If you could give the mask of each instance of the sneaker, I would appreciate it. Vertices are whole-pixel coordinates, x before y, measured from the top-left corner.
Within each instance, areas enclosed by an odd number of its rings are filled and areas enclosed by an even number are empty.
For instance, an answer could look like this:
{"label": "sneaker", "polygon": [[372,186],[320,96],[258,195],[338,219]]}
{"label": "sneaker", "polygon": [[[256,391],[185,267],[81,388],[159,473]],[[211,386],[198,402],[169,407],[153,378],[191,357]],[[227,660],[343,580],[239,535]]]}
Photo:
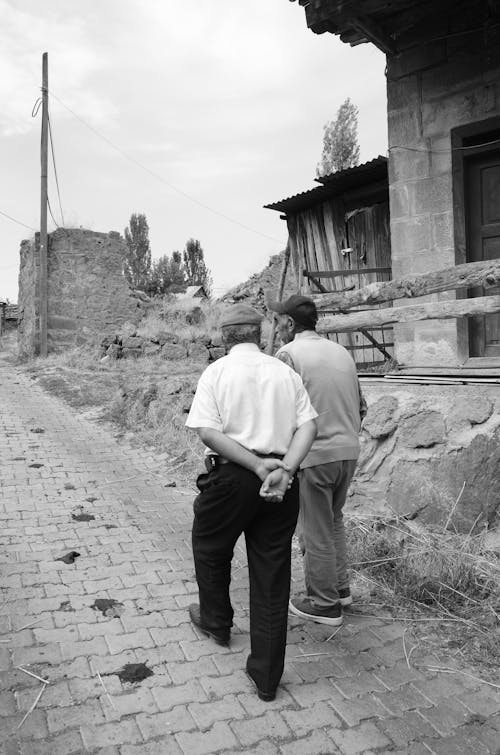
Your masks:
{"label": "sneaker", "polygon": [[339,601],[342,606],[350,606],[353,602],[349,587],[338,590],[339,596]]}
{"label": "sneaker", "polygon": [[323,608],[315,607],[309,598],[300,599],[296,598],[289,601],[289,610],[294,614],[303,618],[311,620],[316,622],[333,626],[340,626],[343,622],[342,612],[340,603],[336,603],[331,606]]}
{"label": "sneaker", "polygon": [[200,612],[200,608],[198,604],[191,604],[188,608],[190,619],[192,623],[206,635],[213,639],[218,645],[225,646],[229,646],[230,634],[230,629],[214,629],[206,627],[201,620]]}
{"label": "sneaker", "polygon": [[259,699],[265,702],[270,702],[274,700],[276,696],[276,691],[267,692],[260,689],[257,684],[250,672],[247,665],[245,670],[247,675],[250,680],[254,685]]}

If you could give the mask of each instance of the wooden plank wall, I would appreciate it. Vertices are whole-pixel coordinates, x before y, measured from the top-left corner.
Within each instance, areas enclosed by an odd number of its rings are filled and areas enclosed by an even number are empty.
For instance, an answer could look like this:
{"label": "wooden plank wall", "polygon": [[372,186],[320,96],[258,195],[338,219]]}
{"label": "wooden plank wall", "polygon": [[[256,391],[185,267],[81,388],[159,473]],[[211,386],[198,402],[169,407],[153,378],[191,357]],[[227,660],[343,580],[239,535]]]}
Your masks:
{"label": "wooden plank wall", "polygon": [[[287,218],[293,267],[297,273],[301,292],[305,294],[318,293],[318,287],[302,275],[302,271],[336,271],[356,268],[391,267],[391,262],[388,202],[382,202],[345,213],[343,197],[329,200]],[[331,336],[351,351],[354,359],[360,367],[384,362],[383,355],[360,333],[338,333]],[[325,291],[339,291],[351,286],[359,288],[375,280],[391,279],[391,274],[366,273],[319,279]],[[377,340],[388,347],[388,351],[392,353],[392,328],[376,328],[373,335]],[[342,253],[345,248],[351,248],[352,252]]]}

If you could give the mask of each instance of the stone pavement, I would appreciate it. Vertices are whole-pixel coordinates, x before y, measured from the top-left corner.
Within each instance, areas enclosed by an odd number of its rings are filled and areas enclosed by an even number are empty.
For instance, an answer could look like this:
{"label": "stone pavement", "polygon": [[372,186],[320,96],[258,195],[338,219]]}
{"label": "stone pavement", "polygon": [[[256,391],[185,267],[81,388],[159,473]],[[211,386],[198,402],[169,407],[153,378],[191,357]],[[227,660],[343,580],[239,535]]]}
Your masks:
{"label": "stone pavement", "polygon": [[[247,579],[244,548],[237,549],[232,590],[236,622],[230,649],[219,647],[192,628],[185,606],[197,597],[189,544],[193,490],[166,488],[157,457],[117,442],[110,430],[77,414],[0,360],[0,673],[0,754],[61,755],[85,752],[109,755],[235,753],[288,754],[397,752],[414,754],[499,753],[500,738],[500,691],[465,675],[427,670],[426,664],[453,665],[449,659],[419,657],[417,650],[406,663],[403,625],[366,616],[349,616],[340,631],[291,618],[286,668],[279,694],[273,704],[260,702],[243,670],[249,647]],[[122,681],[126,664],[145,664],[153,673],[139,682]],[[79,554],[71,564],[57,559],[73,550]],[[300,588],[300,564],[297,559],[293,572]]]}

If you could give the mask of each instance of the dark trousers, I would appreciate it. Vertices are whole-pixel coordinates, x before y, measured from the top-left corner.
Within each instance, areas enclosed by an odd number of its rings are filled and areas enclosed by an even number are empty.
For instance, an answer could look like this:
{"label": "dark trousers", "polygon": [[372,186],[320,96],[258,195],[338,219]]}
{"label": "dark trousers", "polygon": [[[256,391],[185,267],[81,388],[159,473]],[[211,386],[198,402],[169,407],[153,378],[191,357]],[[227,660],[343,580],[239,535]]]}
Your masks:
{"label": "dark trousers", "polygon": [[232,558],[235,544],[241,534],[245,533],[250,585],[250,627],[251,651],[247,666],[260,690],[270,692],[275,690],[283,673],[286,640],[291,568],[291,541],[298,517],[298,484],[296,479],[281,503],[268,503],[258,495],[261,483],[257,476],[237,464],[228,463],[198,477],[197,483],[200,493],[195,500],[192,545],[199,595],[201,620],[208,628],[223,629],[232,627],[233,611],[229,594]]}

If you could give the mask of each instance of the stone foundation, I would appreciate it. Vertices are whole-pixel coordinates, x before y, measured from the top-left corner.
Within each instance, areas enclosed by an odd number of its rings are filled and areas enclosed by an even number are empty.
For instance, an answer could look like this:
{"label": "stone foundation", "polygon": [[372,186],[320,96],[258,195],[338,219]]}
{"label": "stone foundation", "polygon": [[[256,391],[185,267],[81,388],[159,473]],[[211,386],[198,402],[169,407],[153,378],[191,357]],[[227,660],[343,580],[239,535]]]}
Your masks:
{"label": "stone foundation", "polygon": [[[123,261],[125,253],[125,242],[117,232],[101,233],[80,229],[60,229],[49,235],[48,250],[48,352],[60,351],[86,342],[97,343],[105,333],[118,328],[126,321],[138,322],[144,313],[144,297],[130,288],[123,274]],[[39,352],[39,295],[37,284],[39,265],[38,234],[34,239],[22,242],[19,281],[19,351],[21,356],[33,356]]]}
{"label": "stone foundation", "polygon": [[362,433],[362,449],[356,474],[350,492],[348,510],[362,514],[401,515],[418,518],[422,523],[444,526],[448,521],[448,529],[464,533],[479,531],[487,527],[492,530],[500,526],[500,392],[498,384],[444,385],[386,384],[374,381],[363,381],[362,387],[369,406]]}

